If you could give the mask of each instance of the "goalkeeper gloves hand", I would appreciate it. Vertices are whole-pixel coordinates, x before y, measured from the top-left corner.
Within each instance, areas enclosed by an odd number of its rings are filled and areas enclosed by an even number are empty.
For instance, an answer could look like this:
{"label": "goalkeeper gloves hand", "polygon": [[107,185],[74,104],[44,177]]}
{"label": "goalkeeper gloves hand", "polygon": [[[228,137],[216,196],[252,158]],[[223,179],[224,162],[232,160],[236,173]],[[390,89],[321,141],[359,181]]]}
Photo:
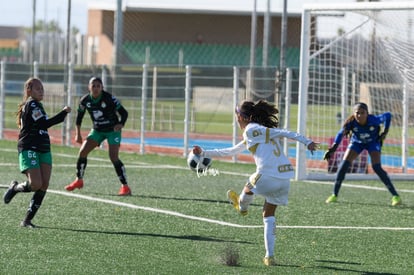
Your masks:
{"label": "goalkeeper gloves hand", "polygon": [[330,148],[327,148],[329,149],[325,152],[324,157],[323,159],[329,161],[331,157],[334,153],[336,150],[338,146],[339,145],[334,143]]}
{"label": "goalkeeper gloves hand", "polygon": [[382,146],[384,141],[387,135],[388,131],[385,130],[384,132],[379,135],[378,140],[382,148]]}

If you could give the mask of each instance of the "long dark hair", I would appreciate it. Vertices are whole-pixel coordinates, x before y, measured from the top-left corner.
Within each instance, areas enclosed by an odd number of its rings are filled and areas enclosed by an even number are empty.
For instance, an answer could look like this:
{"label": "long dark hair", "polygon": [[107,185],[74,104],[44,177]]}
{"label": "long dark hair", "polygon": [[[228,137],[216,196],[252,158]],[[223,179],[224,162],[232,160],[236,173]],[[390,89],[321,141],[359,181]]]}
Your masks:
{"label": "long dark hair", "polygon": [[240,106],[238,113],[243,117],[250,120],[252,122],[254,122],[269,128],[277,128],[279,124],[279,120],[277,116],[279,112],[275,105],[270,103],[265,100],[260,100],[256,102],[245,100]]}
{"label": "long dark hair", "polygon": [[19,129],[20,127],[21,129],[21,120],[20,120],[23,108],[26,103],[27,99],[31,96],[31,92],[33,84],[33,83],[37,81],[41,83],[41,79],[35,77],[31,77],[25,82],[24,86],[23,97],[21,102],[19,103],[17,112],[16,113],[16,123]]}

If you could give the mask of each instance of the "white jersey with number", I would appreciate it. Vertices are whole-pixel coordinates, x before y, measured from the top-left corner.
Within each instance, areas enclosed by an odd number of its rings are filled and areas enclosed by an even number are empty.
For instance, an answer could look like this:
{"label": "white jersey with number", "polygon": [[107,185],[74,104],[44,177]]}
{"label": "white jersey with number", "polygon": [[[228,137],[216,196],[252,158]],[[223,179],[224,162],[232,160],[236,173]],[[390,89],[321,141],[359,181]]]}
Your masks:
{"label": "white jersey with number", "polygon": [[294,170],[288,158],[284,155],[281,143],[281,138],[287,138],[295,140],[304,144],[307,146],[313,141],[297,133],[285,129],[273,128],[268,128],[256,123],[249,123],[246,127],[243,136],[243,141],[233,147],[221,149],[207,150],[203,151],[205,156],[213,158],[215,157],[232,156],[240,153],[247,148],[253,155],[256,165],[256,174],[269,175],[277,178],[286,179],[294,178]]}

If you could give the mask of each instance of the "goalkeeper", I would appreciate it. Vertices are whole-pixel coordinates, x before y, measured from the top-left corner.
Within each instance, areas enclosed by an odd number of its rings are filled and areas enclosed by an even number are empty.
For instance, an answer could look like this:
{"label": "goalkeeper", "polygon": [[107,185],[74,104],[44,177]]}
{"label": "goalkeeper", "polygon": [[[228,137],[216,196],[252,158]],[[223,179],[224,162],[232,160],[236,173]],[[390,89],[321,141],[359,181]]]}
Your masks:
{"label": "goalkeeper", "polygon": [[[353,107],[353,114],[344,122],[342,129],[338,132],[332,145],[326,152],[324,156],[324,160],[329,160],[333,155],[344,136],[350,136],[350,142],[338,170],[333,190],[333,194],[327,198],[326,203],[336,202],[341,185],[345,177],[345,175],[352,163],[363,150],[367,150],[370,156],[373,169],[392,195],[392,206],[400,205],[402,202],[400,197],[390,179],[387,173],[381,166],[381,147],[390,127],[391,119],[391,113],[387,112],[379,115],[373,115],[368,113],[368,106],[364,103],[359,102]],[[381,124],[384,124],[384,131],[380,133]]]}

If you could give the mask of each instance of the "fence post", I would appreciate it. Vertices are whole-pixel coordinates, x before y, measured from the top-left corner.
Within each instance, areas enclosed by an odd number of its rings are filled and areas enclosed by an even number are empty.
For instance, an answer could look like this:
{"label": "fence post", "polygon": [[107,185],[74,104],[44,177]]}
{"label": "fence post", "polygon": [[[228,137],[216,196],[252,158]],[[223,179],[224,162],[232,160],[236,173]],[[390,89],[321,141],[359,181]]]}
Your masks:
{"label": "fence post", "polygon": [[38,78],[39,76],[38,77],[39,73],[39,65],[37,61],[34,61],[33,64],[33,77]]}
{"label": "fence post", "polygon": [[184,150],[183,154],[186,158],[188,156],[188,152],[189,144],[188,146],[189,140],[189,124],[190,104],[190,100],[191,92],[190,94],[191,88],[191,66],[187,65],[186,67],[185,84],[185,108],[184,129]]}
{"label": "fence post", "polygon": [[107,76],[108,74],[106,69],[106,65],[102,65],[101,77],[103,84],[104,87],[106,87],[107,83]]}
{"label": "fence post", "polygon": [[[285,103],[285,117],[284,128],[288,129],[290,128],[289,117],[290,119],[291,97],[291,70],[292,69],[288,68],[286,70],[286,84]],[[287,157],[288,155],[288,139],[286,138],[284,138],[284,152]]]}
{"label": "fence post", "polygon": [[[68,64],[68,75],[67,94],[66,105],[68,106],[72,106],[72,102],[73,78],[73,65],[70,61]],[[71,144],[71,126],[72,128],[71,118],[72,116],[70,112],[67,116],[63,125],[65,127],[66,135],[65,133],[66,138],[65,143],[68,146],[72,145]]]}
{"label": "fence post", "polygon": [[140,147],[140,153],[142,156],[145,152],[144,148],[145,146],[145,129],[146,109],[146,100],[147,86],[148,88],[147,81],[148,69],[146,64],[143,64],[142,81],[141,109],[141,120]]}
{"label": "fence post", "polygon": [[[233,66],[233,107],[235,108],[239,103],[238,98],[239,100],[239,68],[235,66],[234,68]],[[235,115],[232,112],[233,122],[233,135],[232,140],[233,146],[237,144],[238,142],[237,135],[238,137],[238,123]],[[233,156],[232,158],[233,162],[237,162],[237,156]]]}
{"label": "fence post", "polygon": [[342,97],[341,104],[341,120],[343,123],[348,115],[348,107],[347,109],[348,104],[347,100],[348,96],[348,69],[345,67],[344,66],[341,70],[342,77],[341,78],[341,99]]}
{"label": "fence post", "polygon": [[0,64],[0,139],[3,139],[4,135],[5,121],[5,71],[6,63],[3,61],[1,61]]}
{"label": "fence post", "polygon": [[[401,132],[402,138],[402,155],[401,159],[402,165],[402,171],[403,173],[407,173],[408,163],[408,144],[409,146],[408,137],[409,137],[408,132],[409,126],[408,122],[409,116],[409,101],[408,86],[409,84],[407,78],[407,74],[405,78],[404,76],[403,88],[402,109],[403,109],[402,120],[402,134]],[[406,75],[409,71],[405,71]]]}
{"label": "fence post", "polygon": [[152,93],[152,101],[151,120],[151,131],[155,131],[156,112],[156,108],[157,92],[157,67],[154,67],[153,70],[153,74]]}

